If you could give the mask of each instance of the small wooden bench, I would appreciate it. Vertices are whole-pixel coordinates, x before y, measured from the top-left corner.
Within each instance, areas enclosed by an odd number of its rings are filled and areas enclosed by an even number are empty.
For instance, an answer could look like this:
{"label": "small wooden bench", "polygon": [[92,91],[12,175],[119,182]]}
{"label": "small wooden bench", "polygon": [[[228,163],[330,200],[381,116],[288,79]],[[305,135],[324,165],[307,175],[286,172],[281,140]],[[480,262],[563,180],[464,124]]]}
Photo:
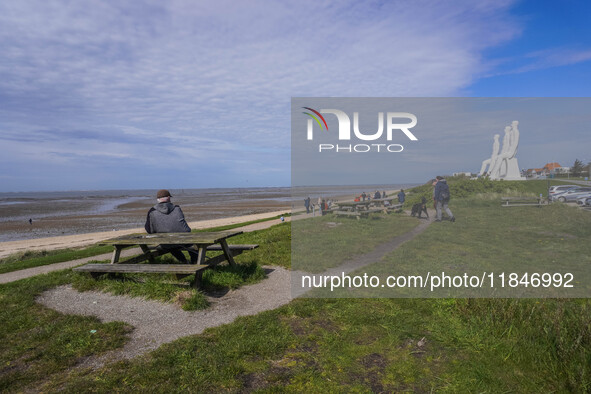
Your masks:
{"label": "small wooden bench", "polygon": [[[179,279],[194,274],[195,278],[191,284],[194,288],[199,288],[204,270],[211,268],[226,260],[225,255],[221,254],[205,260],[207,264],[142,264],[134,263],[135,257],[121,264],[87,264],[73,269],[73,271],[82,272],[89,272],[94,279],[103,274],[148,273],[157,273],[161,274],[165,273],[174,274]],[[244,252],[258,248],[258,244],[246,244],[244,245],[227,245],[234,258]],[[151,258],[163,255],[171,251],[156,249],[150,252]],[[207,247],[207,251],[214,251],[224,252],[221,245],[215,244]]]}
{"label": "small wooden bench", "polygon": [[175,274],[178,279],[194,274],[196,278],[192,281],[191,285],[196,288],[200,287],[202,277],[204,270],[213,267],[214,265],[171,264],[170,264],[88,264],[72,269],[78,272],[89,272],[93,278],[97,278],[103,274],[153,273],[167,274]]}
{"label": "small wooden bench", "polygon": [[332,213],[337,216],[342,216],[355,217],[359,220],[362,216],[367,216],[369,212],[365,211],[345,211],[337,210]]}
{"label": "small wooden bench", "polygon": [[502,197],[501,199],[503,207],[526,206],[536,206],[540,207],[544,205],[545,198],[533,197]]}

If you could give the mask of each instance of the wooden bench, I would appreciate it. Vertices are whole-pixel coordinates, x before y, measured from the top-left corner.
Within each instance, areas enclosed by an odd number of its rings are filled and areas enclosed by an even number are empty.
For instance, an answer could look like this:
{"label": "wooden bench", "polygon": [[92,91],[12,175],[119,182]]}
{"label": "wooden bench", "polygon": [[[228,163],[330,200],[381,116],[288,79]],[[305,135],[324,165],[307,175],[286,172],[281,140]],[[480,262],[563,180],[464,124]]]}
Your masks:
{"label": "wooden bench", "polygon": [[[94,279],[103,274],[149,273],[156,273],[161,274],[165,273],[174,274],[179,279],[194,274],[196,278],[192,281],[191,285],[196,288],[200,288],[203,272],[207,269],[211,268],[226,260],[225,255],[221,254],[205,260],[207,264],[140,264],[134,263],[135,258],[128,260],[121,264],[87,264],[73,269],[73,271],[82,272],[89,272]],[[246,244],[244,245],[228,245],[228,247],[234,257],[244,252],[258,248],[258,244]],[[156,249],[150,252],[150,257],[160,256],[170,252],[170,251]],[[216,245],[207,246],[207,251],[216,251],[223,252],[222,245]]]}
{"label": "wooden bench", "polygon": [[103,274],[115,274],[144,273],[175,274],[178,279],[194,274],[195,278],[191,284],[194,288],[199,288],[204,270],[213,267],[214,265],[171,264],[170,264],[88,264],[72,269],[78,272],[89,272],[93,278],[97,278]]}
{"label": "wooden bench", "polygon": [[536,206],[540,207],[544,205],[545,198],[533,197],[502,197],[501,199],[503,207],[526,206]]}
{"label": "wooden bench", "polygon": [[369,215],[367,211],[345,211],[337,210],[332,213],[337,216],[342,216],[355,217],[359,220],[361,216],[365,216]]}

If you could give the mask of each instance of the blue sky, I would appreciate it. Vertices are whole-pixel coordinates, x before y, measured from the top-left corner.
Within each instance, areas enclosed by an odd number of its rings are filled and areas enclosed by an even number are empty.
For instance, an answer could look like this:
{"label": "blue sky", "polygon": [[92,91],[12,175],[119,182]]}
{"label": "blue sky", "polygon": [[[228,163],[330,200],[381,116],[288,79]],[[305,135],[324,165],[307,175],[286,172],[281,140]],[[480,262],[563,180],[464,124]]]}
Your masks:
{"label": "blue sky", "polygon": [[[81,2],[59,1],[0,2],[0,191],[277,186],[290,185],[290,97],[339,97],[557,96],[588,97],[591,84],[591,6],[586,1],[499,1],[334,1],[191,1]],[[578,143],[556,150],[549,144],[519,163],[524,167],[541,166],[549,156],[570,165],[574,159],[591,160]],[[477,148],[489,152],[489,141]]]}

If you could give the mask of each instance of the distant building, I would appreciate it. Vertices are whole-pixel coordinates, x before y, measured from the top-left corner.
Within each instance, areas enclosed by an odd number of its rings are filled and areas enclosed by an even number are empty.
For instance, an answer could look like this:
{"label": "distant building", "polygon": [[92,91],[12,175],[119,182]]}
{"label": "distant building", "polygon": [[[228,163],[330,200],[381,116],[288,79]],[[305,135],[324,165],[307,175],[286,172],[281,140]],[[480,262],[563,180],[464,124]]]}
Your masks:
{"label": "distant building", "polygon": [[543,168],[546,174],[556,173],[555,172],[555,171],[557,168],[561,168],[561,166],[559,163],[555,162],[551,163],[547,163]]}
{"label": "distant building", "polygon": [[548,163],[542,168],[538,168],[528,169],[526,172],[527,177],[531,177],[536,178],[542,176],[546,176],[558,174],[566,174],[570,172],[570,167],[562,167],[558,162],[551,162],[553,163]]}
{"label": "distant building", "polygon": [[542,176],[547,174],[544,168],[532,168],[534,169],[529,169],[526,171],[527,177],[535,177]]}
{"label": "distant building", "polygon": [[558,167],[554,169],[554,173],[559,174],[564,174],[569,173],[571,168],[569,167]]}

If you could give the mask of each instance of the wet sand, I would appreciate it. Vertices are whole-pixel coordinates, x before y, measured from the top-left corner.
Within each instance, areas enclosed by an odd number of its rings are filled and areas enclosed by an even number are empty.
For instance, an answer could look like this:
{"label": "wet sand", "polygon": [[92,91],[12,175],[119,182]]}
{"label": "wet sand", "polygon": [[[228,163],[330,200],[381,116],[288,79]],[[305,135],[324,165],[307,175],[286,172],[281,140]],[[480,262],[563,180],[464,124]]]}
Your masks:
{"label": "wet sand", "polygon": [[[18,205],[0,207],[0,243],[12,241],[96,232],[115,231],[140,228],[144,225],[147,211],[154,205],[154,199],[141,199],[120,205],[108,212],[92,214],[89,206],[90,202],[80,202],[76,204],[67,203],[67,209],[61,210],[58,203],[52,202],[45,204],[28,204],[22,208]],[[234,217],[282,210],[286,212],[290,210],[292,205],[288,202],[269,200],[255,200],[202,203],[196,204],[179,199],[172,202],[180,205],[188,222]],[[11,209],[10,216],[3,212],[7,208]],[[29,224],[28,218],[33,218],[33,223]]]}
{"label": "wet sand", "polygon": [[[146,232],[143,227],[133,228],[132,229],[90,233],[60,236],[14,241],[0,242],[0,259],[14,253],[25,252],[31,250],[53,250],[57,249],[82,247],[94,244],[106,239],[129,234]],[[284,210],[270,212],[225,218],[191,222],[189,224],[192,229],[201,229],[227,225],[241,223],[273,217],[286,213]]]}

